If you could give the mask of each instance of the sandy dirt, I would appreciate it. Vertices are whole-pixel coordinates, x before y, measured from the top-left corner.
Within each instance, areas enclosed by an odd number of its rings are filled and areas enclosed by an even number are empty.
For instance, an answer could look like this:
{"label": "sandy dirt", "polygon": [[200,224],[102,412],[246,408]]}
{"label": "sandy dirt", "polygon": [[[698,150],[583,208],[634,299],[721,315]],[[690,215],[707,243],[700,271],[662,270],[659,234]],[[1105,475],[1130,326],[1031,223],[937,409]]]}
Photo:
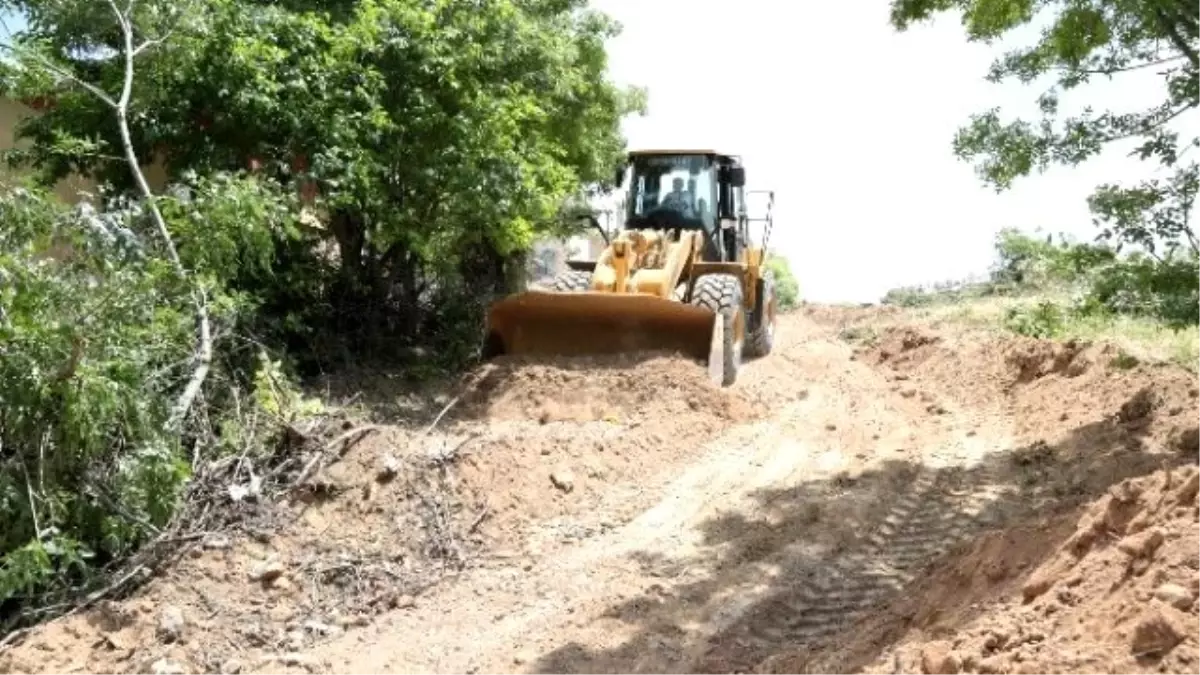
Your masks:
{"label": "sandy dirt", "polygon": [[[1197,549],[1197,378],[1173,367],[1132,363],[1110,347],[1007,338],[948,326],[916,325],[892,310],[816,308],[784,317],[774,355],[745,365],[738,385],[724,391],[707,382],[703,368],[665,355],[646,355],[551,364],[507,360],[488,365],[442,393],[430,411],[455,403],[431,433],[418,425],[386,425],[353,445],[257,531],[213,535],[134,594],[38,627],[0,652],[4,672],[1197,672]],[[370,405],[385,419],[396,400],[384,395]]]}

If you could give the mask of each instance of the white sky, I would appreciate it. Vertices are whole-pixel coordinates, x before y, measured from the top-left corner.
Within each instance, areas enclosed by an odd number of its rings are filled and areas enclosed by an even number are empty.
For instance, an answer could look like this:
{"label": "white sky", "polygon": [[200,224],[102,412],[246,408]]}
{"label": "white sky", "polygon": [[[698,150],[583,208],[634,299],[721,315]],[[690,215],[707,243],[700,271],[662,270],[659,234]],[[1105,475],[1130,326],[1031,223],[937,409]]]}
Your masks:
{"label": "white sky", "polygon": [[[1063,231],[1088,240],[1096,234],[1084,200],[1098,183],[1146,178],[1148,167],[1117,150],[1075,169],[1059,169],[1019,181],[1011,191],[998,195],[980,183],[969,164],[955,159],[951,149],[953,134],[974,113],[999,105],[1003,114],[1030,115],[1040,88],[1015,84],[993,85],[984,80],[990,62],[1003,48],[968,44],[957,17],[949,14],[928,25],[897,34],[888,24],[888,0],[801,3],[782,0],[591,0],[591,4],[622,22],[624,33],[610,44],[610,68],[615,81],[649,89],[649,116],[629,119],[624,126],[631,147],[706,147],[743,156],[749,188],[776,190],[776,223],[770,244],[790,259],[805,298],[814,301],[874,301],[895,286],[946,280],[985,272],[991,261],[994,234],[1003,227]],[[1090,87],[1063,103],[1125,109],[1162,102],[1160,79],[1149,69]],[[1185,123],[1196,130],[1194,116]]]}

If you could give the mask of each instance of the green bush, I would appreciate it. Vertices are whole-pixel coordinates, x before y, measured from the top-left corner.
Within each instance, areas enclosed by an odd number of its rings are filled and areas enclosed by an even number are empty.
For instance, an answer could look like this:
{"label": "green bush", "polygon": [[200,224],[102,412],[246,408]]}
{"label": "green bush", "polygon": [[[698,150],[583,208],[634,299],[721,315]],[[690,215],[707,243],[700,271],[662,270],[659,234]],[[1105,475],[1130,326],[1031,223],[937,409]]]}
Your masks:
{"label": "green bush", "polygon": [[1096,270],[1090,280],[1090,284],[1078,308],[1082,313],[1094,315],[1100,313],[1146,317],[1156,319],[1173,328],[1197,325],[1200,321],[1200,262],[1196,257],[1178,256],[1160,260],[1140,255],[1133,255],[1110,263]]}
{"label": "green bush", "polygon": [[178,454],[178,440],[165,433],[172,380],[191,357],[194,328],[183,285],[168,265],[147,254],[133,228],[133,211],[99,214],[87,208],[68,209],[42,193],[19,188],[0,196],[0,311],[0,438],[4,450],[0,473],[0,602],[29,593],[59,577],[62,582],[76,580],[91,564],[123,554],[170,517],[188,468]]}
{"label": "green bush", "polygon": [[1057,304],[1050,302],[1041,302],[1034,305],[1007,308],[1003,321],[1005,328],[1020,335],[1038,338],[1052,338],[1061,334],[1066,322],[1066,317],[1063,309]]}
{"label": "green bush", "polygon": [[[159,200],[195,279],[184,280],[158,253],[159,244],[137,201],[114,201],[102,212],[85,204],[70,208],[43,191],[19,188],[0,193],[0,320],[0,566],[0,603],[20,602],[44,590],[80,586],[97,567],[128,553],[171,520],[190,472],[190,459],[181,443],[211,434],[212,429],[194,428],[182,439],[168,424],[169,411],[192,370],[196,333],[190,294],[193,282],[207,287],[215,335],[221,337],[240,324],[252,324],[263,295],[270,292],[276,240],[285,239],[293,218],[282,197],[247,179],[223,176],[175,189]],[[241,358],[242,368],[219,370],[239,362],[237,342],[220,340],[214,377],[233,376],[206,398],[205,419],[222,417],[219,407],[229,386],[252,385],[262,363]],[[253,276],[259,295],[236,287]]]}
{"label": "green bush", "polygon": [[772,275],[774,281],[776,296],[779,308],[784,310],[796,307],[799,302],[799,285],[790,267],[788,260],[784,256],[772,255],[767,258],[764,265],[768,273]]}
{"label": "green bush", "polygon": [[996,260],[992,273],[992,282],[1028,290],[1050,288],[1063,285],[1086,284],[1095,271],[1117,260],[1117,253],[1106,245],[1072,242],[1060,236],[1057,244],[1051,236],[1037,237],[1009,228],[998,233],[995,244]]}

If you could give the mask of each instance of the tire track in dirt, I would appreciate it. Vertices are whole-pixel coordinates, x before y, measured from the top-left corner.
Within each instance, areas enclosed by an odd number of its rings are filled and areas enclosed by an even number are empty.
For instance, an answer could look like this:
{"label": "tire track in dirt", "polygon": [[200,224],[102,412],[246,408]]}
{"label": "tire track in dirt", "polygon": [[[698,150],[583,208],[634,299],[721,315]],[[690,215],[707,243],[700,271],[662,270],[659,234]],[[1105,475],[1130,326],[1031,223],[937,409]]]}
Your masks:
{"label": "tire track in dirt", "polygon": [[[986,505],[973,488],[989,481],[978,476],[960,491],[941,468],[979,460],[983,451],[1008,448],[1003,419],[980,425],[975,417],[960,423],[950,415],[935,416],[890,389],[882,374],[852,359],[850,348],[806,318],[789,317],[776,356],[747,365],[742,386],[804,389],[807,395],[782,406],[772,420],[734,428],[703,449],[702,458],[675,479],[643,487],[648,509],[626,525],[573,549],[542,550],[542,564],[477,571],[384,624],[320,650],[337,672],[430,671],[651,672],[722,669],[785,643],[801,643],[831,635],[901,589],[928,560],[982,528],[975,515]],[[821,513],[795,521],[794,504],[780,503],[790,491]],[[403,636],[423,635],[409,647]],[[365,645],[388,645],[364,653]]]}
{"label": "tire track in dirt", "polygon": [[[977,463],[989,453],[1009,448],[1011,441],[998,419],[979,424],[979,416],[960,426],[943,418],[930,422],[911,410],[905,401],[893,401],[910,419],[922,441],[922,454],[908,456],[887,485],[876,488],[852,486],[858,479],[850,479],[849,493],[859,490],[864,501],[875,497],[875,508],[858,522],[865,524],[865,534],[851,537],[846,547],[835,546],[814,557],[784,553],[774,564],[801,582],[785,584],[741,618],[740,625],[715,626],[705,652],[687,667],[704,672],[722,672],[747,669],[783,644],[809,644],[840,633],[909,585],[927,563],[987,528],[993,519],[985,515],[988,506],[1003,495],[987,487],[995,482],[995,471],[985,467],[965,485],[944,469]],[[890,463],[875,455],[860,465],[868,473]],[[972,427],[969,435],[962,432],[965,426]],[[979,431],[984,426],[992,427],[984,434]]]}

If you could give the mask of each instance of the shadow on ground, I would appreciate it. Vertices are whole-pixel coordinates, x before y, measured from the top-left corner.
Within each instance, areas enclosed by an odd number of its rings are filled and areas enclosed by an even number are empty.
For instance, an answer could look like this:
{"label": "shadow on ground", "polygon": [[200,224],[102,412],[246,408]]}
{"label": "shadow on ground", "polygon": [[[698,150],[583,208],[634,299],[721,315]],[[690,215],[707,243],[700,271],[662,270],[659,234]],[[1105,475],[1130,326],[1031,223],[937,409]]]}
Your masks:
{"label": "shadow on ground", "polygon": [[[663,580],[643,594],[613,603],[601,620],[614,622],[614,631],[632,631],[620,645],[601,650],[573,642],[543,656],[532,668],[541,673],[625,672],[746,672],[771,654],[794,648],[818,647],[824,639],[848,633],[851,624],[902,593],[926,568],[986,531],[1067,513],[1101,495],[1112,484],[1166,467],[1196,462],[1196,456],[1152,453],[1138,431],[1113,420],[1077,427],[1055,446],[1043,442],[991,454],[972,468],[929,468],[902,461],[886,461],[862,475],[841,475],[755,495],[761,517],[752,521],[734,513],[705,522],[703,555],[686,559],[671,559],[645,552],[634,557],[647,573]],[[838,660],[838,672],[855,672],[873,661],[904,633],[902,629]],[[1024,569],[1027,574],[1053,553],[1059,541],[1046,541]],[[953,596],[958,611],[969,612],[971,603],[985,599]],[[1062,540],[1072,528],[1052,530]]]}

